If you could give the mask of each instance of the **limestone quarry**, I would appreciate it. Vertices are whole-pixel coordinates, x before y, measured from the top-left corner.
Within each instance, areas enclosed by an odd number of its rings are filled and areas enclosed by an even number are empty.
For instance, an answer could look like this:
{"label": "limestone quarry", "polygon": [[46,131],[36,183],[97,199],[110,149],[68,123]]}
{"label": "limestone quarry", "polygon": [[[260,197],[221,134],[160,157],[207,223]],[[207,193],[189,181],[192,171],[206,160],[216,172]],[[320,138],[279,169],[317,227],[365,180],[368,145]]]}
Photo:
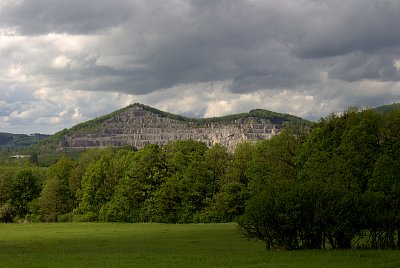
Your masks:
{"label": "limestone quarry", "polygon": [[190,139],[203,142],[210,147],[217,143],[219,143],[229,148],[233,148],[239,143],[245,141],[255,141],[269,139],[283,130],[284,124],[290,122],[290,117],[296,120],[303,120],[297,117],[288,115],[289,119],[266,116],[264,117],[254,112],[249,113],[230,116],[211,119],[193,119],[169,114],[141,104],[134,104],[105,119],[94,128],[90,130],[82,131],[70,131],[63,136],[61,144],[62,148],[78,148],[101,147],[110,145],[115,146],[121,146],[128,145],[133,146],[139,149],[149,144],[165,145],[173,141]]}

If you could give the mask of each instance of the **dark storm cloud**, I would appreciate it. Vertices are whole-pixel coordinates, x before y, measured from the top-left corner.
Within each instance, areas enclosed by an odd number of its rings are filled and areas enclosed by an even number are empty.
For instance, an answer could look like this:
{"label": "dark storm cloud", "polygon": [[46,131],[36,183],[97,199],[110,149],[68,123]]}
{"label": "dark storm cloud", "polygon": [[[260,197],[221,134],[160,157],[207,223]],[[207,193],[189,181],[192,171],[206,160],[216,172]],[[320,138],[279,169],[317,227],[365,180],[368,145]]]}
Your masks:
{"label": "dark storm cloud", "polygon": [[[75,55],[66,55],[77,64],[69,68],[53,70],[47,66],[41,66],[31,70],[52,85],[65,83],[70,88],[89,90],[116,91],[135,94],[144,94],[172,87],[176,85],[217,81],[232,81],[231,90],[236,93],[253,92],[262,89],[284,89],[294,90],[300,87],[315,87],[320,81],[320,72],[327,72],[328,78],[352,82],[366,79],[382,81],[399,81],[399,71],[393,63],[399,58],[400,34],[397,28],[400,23],[400,2],[396,0],[351,0],[347,1],[317,0],[280,1],[272,0],[242,0],[140,1],[118,0],[88,1],[74,0],[64,1],[38,0],[34,1],[10,1],[3,5],[0,15],[1,25],[16,29],[20,35],[45,35],[49,33],[64,33],[68,36],[84,34],[96,40],[84,44],[82,50]],[[114,63],[117,58],[123,63]],[[55,53],[47,57],[59,56]]]}
{"label": "dark storm cloud", "polygon": [[[145,9],[138,8],[140,15],[134,18],[126,26],[126,37],[131,36],[133,43],[144,45],[135,61],[142,65],[134,70],[131,79],[125,76],[120,87],[126,92],[145,93],[183,83],[193,83],[223,80],[232,80],[232,92],[249,92],[264,88],[293,88],[311,85],[319,80],[318,72],[328,69],[331,78],[347,81],[355,81],[366,79],[385,81],[398,81],[398,71],[392,63],[398,55],[396,48],[400,45],[400,33],[395,25],[400,25],[400,2],[396,1],[318,1],[236,1],[186,1],[184,6],[162,5],[158,7],[147,5]],[[365,63],[361,67],[354,62],[354,58]],[[157,16],[151,16],[143,10],[156,12]],[[173,13],[178,8],[177,14]]]}
{"label": "dark storm cloud", "polygon": [[[119,81],[121,85],[116,85],[121,91],[142,94],[184,83],[198,83],[210,81],[233,80],[232,88],[233,92],[244,92],[257,90],[261,88],[274,88],[291,87],[301,84],[308,84],[315,80],[315,70],[310,62],[300,62],[289,52],[294,48],[292,44],[284,42],[281,31],[287,28],[285,15],[285,11],[278,9],[275,2],[266,2],[262,4],[230,0],[232,1],[186,1],[155,5],[147,4],[139,4],[135,6],[138,15],[133,17],[119,29],[124,33],[119,36],[114,36],[107,41],[105,46],[110,47],[117,46],[113,53],[126,55],[131,57],[131,64],[135,66],[128,77],[122,74]],[[310,68],[303,67],[310,64]]]}
{"label": "dark storm cloud", "polygon": [[27,0],[23,1],[9,1],[0,11],[0,20],[3,24],[15,29],[23,35],[33,35],[53,33],[89,34],[107,28],[117,26],[131,16],[133,11],[128,1],[120,0],[107,1],[85,0],[67,0],[69,1],[40,0],[34,1]]}
{"label": "dark storm cloud", "polygon": [[337,63],[329,73],[329,76],[333,78],[347,81],[352,82],[364,79],[376,80],[381,81],[400,81],[400,74],[399,70],[395,66],[393,60],[393,55],[389,54],[383,53],[376,55],[371,55],[360,53],[354,53],[347,56]]}
{"label": "dark storm cloud", "polygon": [[[78,81],[82,80],[90,90],[116,90],[138,94],[142,94],[184,83],[197,83],[210,81],[233,80],[232,89],[236,92],[252,91],[265,87],[275,88],[288,87],[308,81],[311,76],[297,70],[297,64],[288,53],[290,48],[281,43],[277,43],[275,39],[278,35],[276,27],[285,22],[280,10],[274,11],[276,4],[267,2],[261,6],[240,0],[218,1],[107,1],[87,1],[82,3],[77,1],[43,1],[29,1],[14,5],[3,12],[4,20],[17,28],[23,34],[42,34],[55,32],[71,34],[88,34],[118,27],[122,33],[118,36],[99,36],[100,50],[92,49],[95,54],[126,57],[134,67],[127,70],[127,66],[109,67],[95,63],[87,64],[83,67],[66,70],[44,71],[53,80]],[[105,77],[114,78],[107,82],[86,84],[87,79],[100,79]]]}
{"label": "dark storm cloud", "polygon": [[311,18],[305,20],[307,28],[304,29],[304,35],[300,38],[298,46],[295,50],[297,56],[308,58],[316,58],[331,57],[341,55],[345,55],[353,52],[376,53],[385,48],[399,47],[400,43],[400,33],[397,26],[400,25],[400,1],[394,0],[374,0],[370,1],[358,0],[353,1],[327,1],[319,6],[316,13],[310,13]]}

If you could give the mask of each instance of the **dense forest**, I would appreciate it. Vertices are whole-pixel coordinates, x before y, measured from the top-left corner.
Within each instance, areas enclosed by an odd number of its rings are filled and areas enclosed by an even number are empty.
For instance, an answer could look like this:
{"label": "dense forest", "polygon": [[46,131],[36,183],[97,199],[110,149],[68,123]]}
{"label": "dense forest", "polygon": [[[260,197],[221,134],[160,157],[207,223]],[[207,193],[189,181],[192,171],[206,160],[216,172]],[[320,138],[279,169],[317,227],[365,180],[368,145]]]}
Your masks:
{"label": "dense forest", "polygon": [[303,135],[287,130],[271,139],[254,143],[242,142],[232,153],[219,144],[209,148],[203,143],[190,140],[173,142],[164,147],[149,145],[139,150],[130,147],[94,149],[87,149],[77,161],[64,156],[56,163],[47,168],[39,167],[25,159],[16,160],[0,167],[0,222],[55,222],[78,221],[188,223],[225,222],[237,222],[240,230],[246,237],[264,240],[267,249],[309,249],[332,248],[342,249],[355,247],[370,248],[399,248],[400,220],[400,111],[380,112],[350,108],[341,115],[331,115],[314,124],[309,134]]}

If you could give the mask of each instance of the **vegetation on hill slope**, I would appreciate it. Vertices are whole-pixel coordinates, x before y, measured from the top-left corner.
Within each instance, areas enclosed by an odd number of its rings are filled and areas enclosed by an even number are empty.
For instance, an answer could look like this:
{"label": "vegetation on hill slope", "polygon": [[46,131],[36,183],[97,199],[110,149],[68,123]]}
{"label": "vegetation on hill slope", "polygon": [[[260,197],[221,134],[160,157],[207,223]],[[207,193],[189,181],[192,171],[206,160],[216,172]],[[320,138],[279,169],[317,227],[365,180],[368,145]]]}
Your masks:
{"label": "vegetation on hill slope", "polygon": [[374,111],[380,112],[382,113],[391,111],[396,110],[400,110],[400,103],[392,103],[394,104],[380,106],[373,109],[376,110]]}
{"label": "vegetation on hill slope", "polygon": [[263,109],[258,109],[252,110],[248,113],[242,113],[224,116],[219,117],[205,118],[192,118],[161,111],[152,107],[137,103],[133,104],[160,116],[186,122],[193,122],[201,124],[212,123],[229,123],[239,119],[249,118],[250,117],[254,118],[271,120],[272,123],[293,122],[303,123],[308,121],[301,118],[293,115],[285,114],[278,113]]}
{"label": "vegetation on hill slope", "polygon": [[0,148],[8,148],[23,147],[27,147],[37,143],[41,140],[49,137],[51,135],[37,134],[32,134],[30,135],[22,134],[0,133]]}

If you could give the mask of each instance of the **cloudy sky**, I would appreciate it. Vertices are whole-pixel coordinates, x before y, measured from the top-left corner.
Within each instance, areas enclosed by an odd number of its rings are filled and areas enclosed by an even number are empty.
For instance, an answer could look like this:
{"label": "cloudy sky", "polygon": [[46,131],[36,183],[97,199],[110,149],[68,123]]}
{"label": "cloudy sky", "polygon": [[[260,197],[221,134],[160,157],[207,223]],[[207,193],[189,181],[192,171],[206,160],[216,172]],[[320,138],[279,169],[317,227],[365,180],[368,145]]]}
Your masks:
{"label": "cloudy sky", "polygon": [[376,106],[400,101],[400,0],[100,0],[0,0],[0,132],[25,133],[53,133],[81,122],[126,106],[137,101],[169,112],[198,117],[217,116],[260,108],[294,114],[309,119],[316,120],[333,112],[341,112],[349,106]]}

